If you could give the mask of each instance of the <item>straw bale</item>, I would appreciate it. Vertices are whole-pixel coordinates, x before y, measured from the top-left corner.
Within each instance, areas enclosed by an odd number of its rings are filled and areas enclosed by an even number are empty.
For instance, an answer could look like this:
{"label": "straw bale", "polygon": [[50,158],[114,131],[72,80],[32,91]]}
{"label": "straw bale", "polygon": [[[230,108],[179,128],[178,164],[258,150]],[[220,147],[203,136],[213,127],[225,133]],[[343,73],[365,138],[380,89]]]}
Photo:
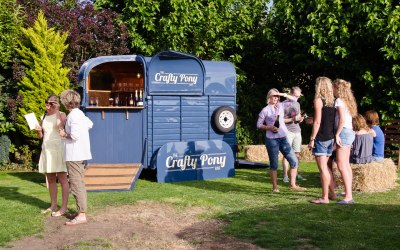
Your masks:
{"label": "straw bale", "polygon": [[[255,162],[264,162],[269,161],[269,159],[267,151],[265,145],[248,145],[244,147],[245,156],[245,160]],[[311,152],[308,148],[307,145],[302,145],[301,148],[300,157],[300,161],[314,161],[314,157]],[[279,155],[279,160],[282,160],[283,156],[280,152]]]}
{"label": "straw bale", "polygon": [[[352,190],[362,192],[383,192],[395,187],[397,178],[397,167],[395,163],[389,158],[385,158],[383,162],[373,162],[366,164],[350,164],[353,172],[353,181]],[[333,166],[333,173],[336,184],[338,188],[343,188],[343,181],[337,166]]]}
{"label": "straw bale", "polygon": [[[264,145],[248,145],[244,147],[245,156],[245,160],[247,161],[256,162],[264,162],[269,161],[268,152],[267,154],[266,146]],[[279,153],[279,160],[281,160],[283,156],[281,155],[283,154]]]}
{"label": "straw bale", "polygon": [[300,158],[300,162],[302,161],[306,162],[315,161],[315,157],[312,155],[312,151],[308,149],[308,145],[302,145],[301,147]]}

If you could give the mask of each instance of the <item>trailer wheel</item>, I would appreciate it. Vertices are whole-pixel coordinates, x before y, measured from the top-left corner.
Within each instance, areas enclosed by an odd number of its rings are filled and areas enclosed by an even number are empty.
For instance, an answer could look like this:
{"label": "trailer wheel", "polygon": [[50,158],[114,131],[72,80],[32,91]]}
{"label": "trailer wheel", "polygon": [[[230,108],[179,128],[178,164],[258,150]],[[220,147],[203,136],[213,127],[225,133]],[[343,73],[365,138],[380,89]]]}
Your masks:
{"label": "trailer wheel", "polygon": [[216,129],[220,132],[225,133],[229,132],[234,129],[236,122],[236,115],[235,110],[230,107],[226,106],[223,106],[216,109],[213,114],[213,124]]}

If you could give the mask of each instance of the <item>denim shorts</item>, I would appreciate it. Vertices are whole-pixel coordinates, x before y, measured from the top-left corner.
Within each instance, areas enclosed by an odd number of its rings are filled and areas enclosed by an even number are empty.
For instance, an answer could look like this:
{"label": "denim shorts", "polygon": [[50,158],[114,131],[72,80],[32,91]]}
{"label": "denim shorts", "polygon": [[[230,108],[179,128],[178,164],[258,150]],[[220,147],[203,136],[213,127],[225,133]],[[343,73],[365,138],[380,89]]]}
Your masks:
{"label": "denim shorts", "polygon": [[351,129],[347,128],[343,128],[339,136],[341,140],[342,145],[345,146],[351,147],[353,142],[355,138],[355,132]]}
{"label": "denim shorts", "polygon": [[296,156],[286,137],[282,137],[284,138],[266,138],[266,146],[269,158],[270,164],[270,169],[275,171],[278,167],[278,157],[280,151],[283,155],[288,161],[291,168],[294,169],[298,167],[298,161]]}
{"label": "denim shorts", "polygon": [[320,141],[316,139],[315,139],[314,143],[314,147],[312,151],[312,154],[315,156],[331,156],[333,151],[334,139],[329,140],[325,141]]}

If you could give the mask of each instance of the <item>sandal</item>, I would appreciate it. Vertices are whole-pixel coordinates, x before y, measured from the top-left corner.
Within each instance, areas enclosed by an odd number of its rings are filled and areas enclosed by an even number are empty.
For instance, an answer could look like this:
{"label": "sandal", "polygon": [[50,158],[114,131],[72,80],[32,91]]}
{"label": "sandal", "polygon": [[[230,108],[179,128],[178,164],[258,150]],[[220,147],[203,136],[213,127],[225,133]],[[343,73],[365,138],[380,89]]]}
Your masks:
{"label": "sandal", "polygon": [[43,214],[52,213],[57,209],[48,208],[46,209],[41,210],[42,215]]}
{"label": "sandal", "polygon": [[279,193],[280,192],[279,189],[273,189],[273,191],[271,192],[275,193]]}
{"label": "sandal", "polygon": [[63,212],[62,213],[60,209],[59,211],[53,212],[51,214],[52,217],[57,217],[64,216],[67,212],[67,210]]}
{"label": "sandal", "polygon": [[314,200],[311,200],[310,203],[317,204],[329,204],[329,200],[328,202],[324,201],[321,197],[318,198]]}
{"label": "sandal", "polygon": [[299,186],[292,186],[288,188],[291,190],[296,191],[304,191],[307,189]]}
{"label": "sandal", "polygon": [[75,217],[75,218],[71,220],[66,222],[65,225],[68,226],[73,226],[87,223],[87,219],[85,218],[79,217]]}

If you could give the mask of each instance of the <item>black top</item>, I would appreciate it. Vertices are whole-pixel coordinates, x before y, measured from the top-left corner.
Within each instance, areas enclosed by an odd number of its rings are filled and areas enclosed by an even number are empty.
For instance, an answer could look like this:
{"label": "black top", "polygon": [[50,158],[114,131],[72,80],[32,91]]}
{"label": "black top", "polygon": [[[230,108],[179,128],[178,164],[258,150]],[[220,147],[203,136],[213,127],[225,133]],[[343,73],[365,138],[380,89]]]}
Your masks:
{"label": "black top", "polygon": [[320,127],[316,136],[316,138],[320,141],[325,141],[329,140],[334,139],[334,135],[335,113],[335,107],[331,107],[325,106],[325,102],[326,101],[322,100],[324,105],[322,109],[322,113]]}

